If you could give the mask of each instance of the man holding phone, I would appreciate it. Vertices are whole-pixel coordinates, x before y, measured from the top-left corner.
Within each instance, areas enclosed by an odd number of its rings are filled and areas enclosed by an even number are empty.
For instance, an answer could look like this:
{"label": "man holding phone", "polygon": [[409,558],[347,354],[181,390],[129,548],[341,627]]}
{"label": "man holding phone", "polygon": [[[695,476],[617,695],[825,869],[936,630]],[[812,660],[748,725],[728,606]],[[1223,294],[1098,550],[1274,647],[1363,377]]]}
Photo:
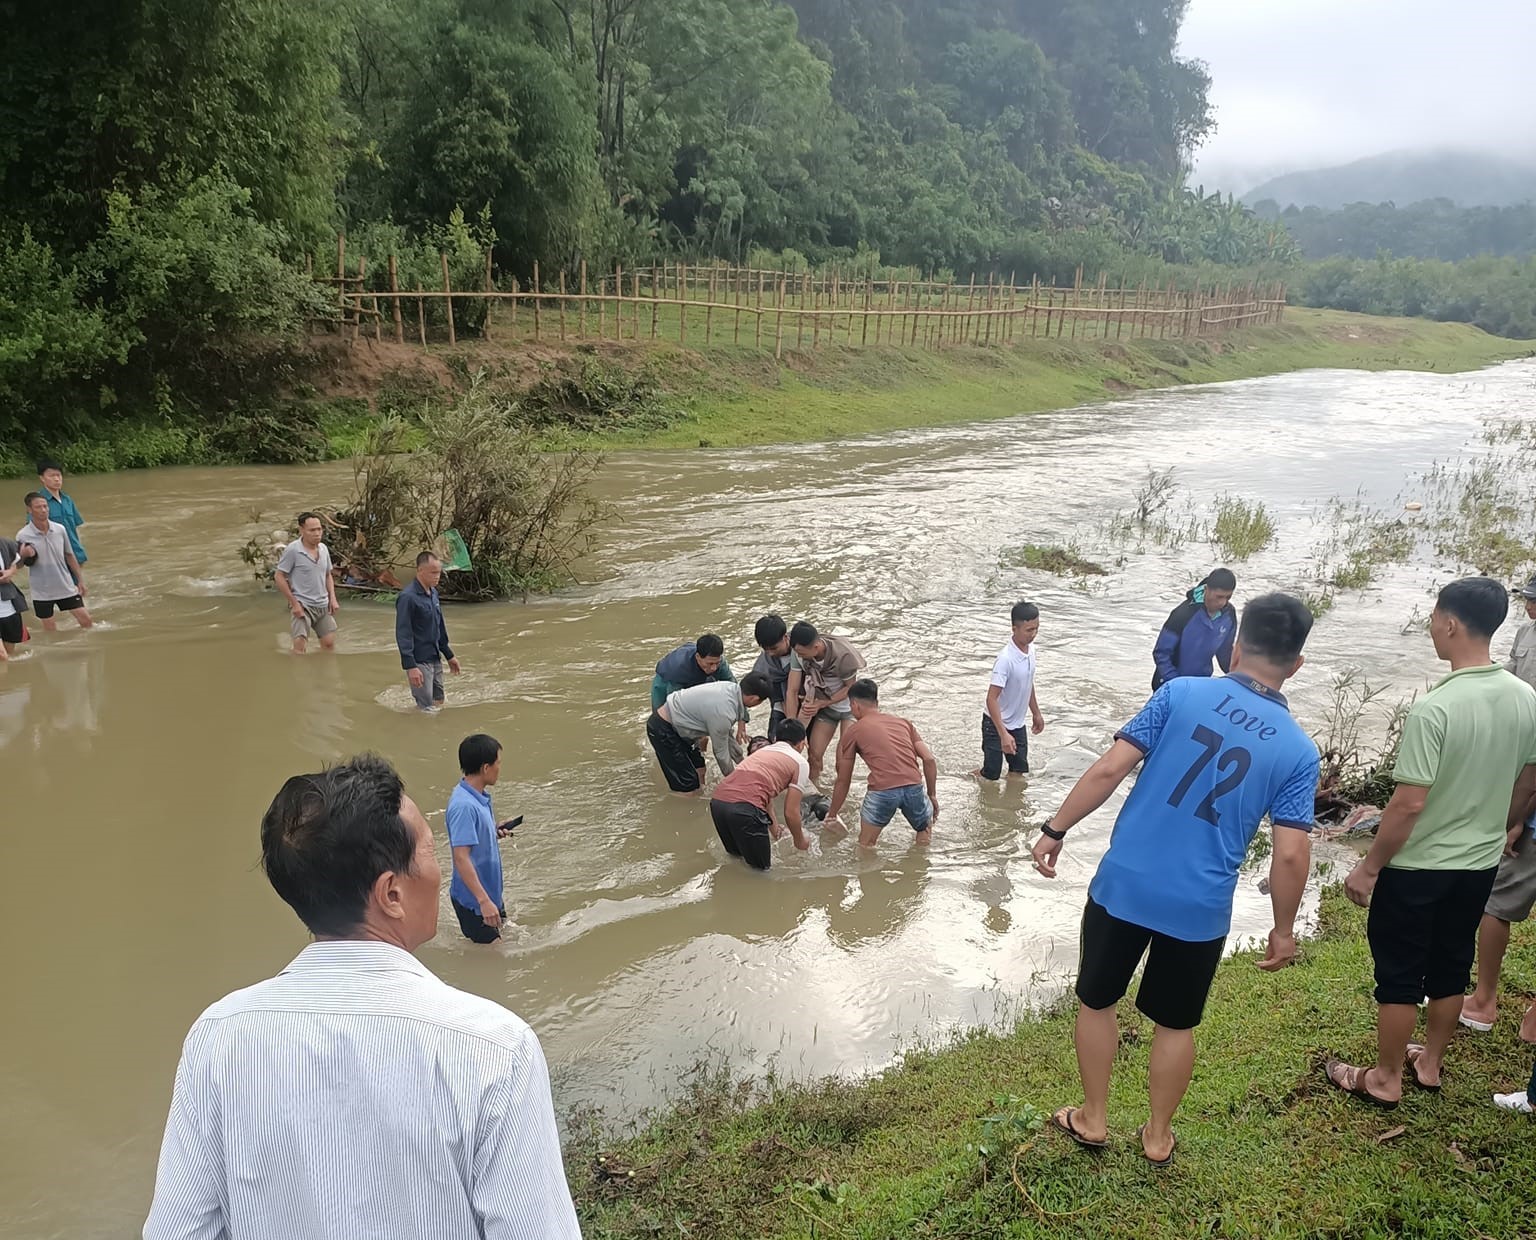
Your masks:
{"label": "man holding phone", "polygon": [[445,817],[454,866],[449,895],[464,936],[479,945],[497,942],[506,913],[503,904],[503,872],[498,840],[510,834],[521,818],[498,823],[493,812],[489,789],[499,781],[502,745],[487,734],[474,734],[461,741],[458,754],[463,778],[450,797]]}

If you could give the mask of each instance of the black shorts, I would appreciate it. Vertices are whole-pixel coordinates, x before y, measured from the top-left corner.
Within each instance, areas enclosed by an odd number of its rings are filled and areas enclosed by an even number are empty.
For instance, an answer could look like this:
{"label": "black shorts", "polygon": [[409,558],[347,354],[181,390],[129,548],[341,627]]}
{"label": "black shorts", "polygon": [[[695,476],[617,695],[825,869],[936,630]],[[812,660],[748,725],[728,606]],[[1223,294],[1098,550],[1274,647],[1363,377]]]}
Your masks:
{"label": "black shorts", "polygon": [[772,852],[771,817],[764,811],[751,803],[710,801],[711,816],[718,834],[729,855],[741,857],[751,867],[761,870],[770,869]]}
{"label": "black shorts", "polygon": [[13,645],[21,643],[24,635],[24,622],[19,612],[0,618],[0,641]]}
{"label": "black shorts", "polygon": [[1117,918],[1090,898],[1082,918],[1079,973],[1075,992],[1086,1007],[1096,1010],[1114,1007],[1125,994],[1138,964],[1146,954],[1146,963],[1136,1001],[1137,1008],[1158,1025],[1174,1030],[1192,1029],[1200,1023],[1206,999],[1225,950],[1225,936],[1200,943],[1181,940]]}
{"label": "black shorts", "polygon": [[682,737],[669,722],[654,711],[647,723],[647,737],[656,755],[669,787],[674,793],[698,792],[702,785],[702,773],[705,763],[704,757],[695,742]]}
{"label": "black shorts", "polygon": [[[499,929],[488,926],[477,910],[468,909],[454,900],[450,900],[458,919],[462,931],[465,937],[477,944],[489,944],[500,939]],[[506,915],[504,908],[498,910],[504,920]]]}
{"label": "black shorts", "polygon": [[1367,937],[1372,952],[1378,1004],[1416,1005],[1425,997],[1432,1001],[1465,994],[1470,977],[1479,925],[1498,869],[1471,871],[1411,870],[1388,867],[1381,871],[1368,908]]}
{"label": "black shorts", "polygon": [[38,618],[44,620],[52,617],[56,609],[63,611],[72,611],[84,607],[83,598],[78,594],[65,599],[49,601],[34,598],[32,603],[34,611]]}

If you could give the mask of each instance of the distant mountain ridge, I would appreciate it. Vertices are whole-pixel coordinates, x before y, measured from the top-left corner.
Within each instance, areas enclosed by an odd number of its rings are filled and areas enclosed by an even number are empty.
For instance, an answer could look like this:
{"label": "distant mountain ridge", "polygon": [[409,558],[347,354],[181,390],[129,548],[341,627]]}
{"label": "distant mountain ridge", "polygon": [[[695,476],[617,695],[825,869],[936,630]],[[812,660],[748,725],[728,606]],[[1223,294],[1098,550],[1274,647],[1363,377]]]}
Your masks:
{"label": "distant mountain ridge", "polygon": [[1400,206],[1435,198],[1447,198],[1462,206],[1506,206],[1536,200],[1536,162],[1523,162],[1492,154],[1459,150],[1400,151],[1362,159],[1336,167],[1291,173],[1270,179],[1244,194],[1241,200],[1250,205],[1269,199],[1281,206],[1337,208],[1356,202],[1380,203],[1392,202]]}

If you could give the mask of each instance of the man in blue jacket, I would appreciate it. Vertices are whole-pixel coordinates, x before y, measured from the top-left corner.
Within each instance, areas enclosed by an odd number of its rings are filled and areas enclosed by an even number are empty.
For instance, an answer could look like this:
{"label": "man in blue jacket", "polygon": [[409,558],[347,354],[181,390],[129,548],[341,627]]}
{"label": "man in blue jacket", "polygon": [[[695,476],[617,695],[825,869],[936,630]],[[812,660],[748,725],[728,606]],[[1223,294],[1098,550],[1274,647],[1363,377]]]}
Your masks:
{"label": "man in blue jacket", "polygon": [[718,635],[704,633],[696,642],[683,644],[657,662],[651,689],[651,708],[658,711],[672,693],[714,681],[734,682],[734,674],[723,658],[723,641]]}
{"label": "man in blue jacket", "polygon": [[442,573],[441,559],[428,550],[417,556],[415,578],[399,594],[396,604],[396,638],[403,668],[406,672],[413,698],[421,710],[431,712],[441,707],[445,699],[443,660],[456,675],[462,670],[450,647],[437,589]]}
{"label": "man in blue jacket", "polygon": [[1224,674],[1230,671],[1233,646],[1237,628],[1237,615],[1231,601],[1236,585],[1235,575],[1227,568],[1217,568],[1191,590],[1183,602],[1170,613],[1155,643],[1153,654],[1155,670],[1151,685],[1154,691],[1169,681],[1182,677],[1211,677],[1213,660]]}

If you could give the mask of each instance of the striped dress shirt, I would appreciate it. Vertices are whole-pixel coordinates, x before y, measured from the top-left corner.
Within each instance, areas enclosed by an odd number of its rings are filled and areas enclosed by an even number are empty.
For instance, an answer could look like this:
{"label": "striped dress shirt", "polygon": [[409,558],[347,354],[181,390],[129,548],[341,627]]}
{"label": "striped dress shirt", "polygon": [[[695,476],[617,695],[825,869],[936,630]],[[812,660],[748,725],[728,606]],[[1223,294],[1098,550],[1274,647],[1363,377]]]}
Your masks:
{"label": "striped dress shirt", "polygon": [[488,1000],[450,988],[405,950],[373,941],[329,941],[310,944],[279,976],[227,996],[200,1016],[184,1043],[160,1157],[154,1200],[143,1233],[145,1240],[381,1240],[482,1237],[492,1240],[581,1240],[564,1172],[544,1056],[534,1034],[520,1018]]}

